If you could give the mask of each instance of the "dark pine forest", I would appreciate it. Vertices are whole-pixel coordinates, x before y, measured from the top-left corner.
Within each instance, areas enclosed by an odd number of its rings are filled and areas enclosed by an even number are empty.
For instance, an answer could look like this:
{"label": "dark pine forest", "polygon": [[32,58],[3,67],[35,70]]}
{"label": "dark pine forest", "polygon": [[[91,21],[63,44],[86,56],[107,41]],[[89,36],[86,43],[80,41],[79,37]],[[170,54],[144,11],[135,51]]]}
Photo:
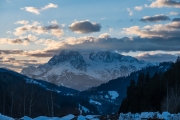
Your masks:
{"label": "dark pine forest", "polygon": [[166,72],[162,73],[160,72],[156,72],[151,78],[149,74],[150,73],[143,74],[145,73],[140,73],[138,76],[138,80],[136,81],[132,79],[129,86],[127,87],[126,98],[124,98],[121,104],[119,111],[119,113],[121,112],[126,113],[130,112],[135,113],[146,112],[150,112],[155,111],[153,112],[161,111],[159,112],[167,111],[171,113],[175,113],[180,112],[180,57],[178,57],[177,61],[174,63],[172,65]]}

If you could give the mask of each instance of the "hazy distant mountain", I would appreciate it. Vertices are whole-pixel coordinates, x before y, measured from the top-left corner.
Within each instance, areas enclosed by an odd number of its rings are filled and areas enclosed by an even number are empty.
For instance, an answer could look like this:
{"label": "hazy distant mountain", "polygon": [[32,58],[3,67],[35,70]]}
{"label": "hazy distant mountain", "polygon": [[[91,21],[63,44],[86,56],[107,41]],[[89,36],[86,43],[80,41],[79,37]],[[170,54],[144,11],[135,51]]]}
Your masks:
{"label": "hazy distant mountain", "polygon": [[137,60],[137,59],[130,56],[125,56],[115,52],[107,51],[88,52],[86,53],[76,51],[72,51],[62,50],[59,55],[56,55],[51,58],[46,64],[38,66],[37,68],[32,66],[22,69],[21,73],[28,76],[32,78],[41,79],[54,83],[57,85],[62,85],[71,88],[79,90],[84,90],[90,88],[90,87],[99,85],[108,81],[119,77],[126,76],[133,72],[141,69],[148,66],[152,66],[156,64],[154,64],[149,62],[141,61]]}

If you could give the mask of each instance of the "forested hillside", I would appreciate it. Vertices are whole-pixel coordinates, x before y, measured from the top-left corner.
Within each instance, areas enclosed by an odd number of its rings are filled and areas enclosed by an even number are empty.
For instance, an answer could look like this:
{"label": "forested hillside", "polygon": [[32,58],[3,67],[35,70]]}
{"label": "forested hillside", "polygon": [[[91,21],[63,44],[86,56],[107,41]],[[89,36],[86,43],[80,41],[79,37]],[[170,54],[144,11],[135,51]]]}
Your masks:
{"label": "forested hillside", "polygon": [[127,96],[123,100],[120,107],[119,112],[127,113],[128,112],[137,113],[135,112],[152,111],[167,111],[173,113],[175,113],[180,112],[180,58],[179,56],[177,60],[166,72],[162,73],[160,72],[156,72],[151,78],[148,72],[147,74],[142,73],[138,75],[138,79],[136,83],[136,81],[132,79],[130,84],[127,88],[127,93],[126,91]]}
{"label": "forested hillside", "polygon": [[[84,114],[98,114],[98,113],[95,107],[88,102],[90,101],[80,98],[78,98],[72,94],[73,90],[67,88],[59,89],[53,89],[58,87],[50,83],[43,84],[43,82],[31,79],[29,79],[26,77],[14,72],[10,72],[7,70],[0,69],[0,113],[16,118],[19,118],[25,116],[33,117],[42,116],[63,116],[68,114],[72,114],[79,115],[81,110],[83,115]],[[64,89],[69,92],[69,94],[65,94],[63,93],[67,93],[62,90]],[[84,108],[88,108],[87,110]]]}

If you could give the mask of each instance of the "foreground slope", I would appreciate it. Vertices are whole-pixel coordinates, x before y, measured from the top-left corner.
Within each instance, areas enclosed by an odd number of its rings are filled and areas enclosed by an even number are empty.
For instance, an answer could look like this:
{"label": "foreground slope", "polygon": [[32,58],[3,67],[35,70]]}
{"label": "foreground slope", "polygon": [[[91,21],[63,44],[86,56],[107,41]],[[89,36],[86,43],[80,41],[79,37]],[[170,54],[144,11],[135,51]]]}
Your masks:
{"label": "foreground slope", "polygon": [[43,115],[46,116],[63,116],[69,114],[73,114],[77,115],[81,113],[86,114],[98,114],[98,113],[95,107],[88,102],[88,100],[84,99],[81,97],[76,97],[75,94],[79,93],[78,91],[71,89],[60,86],[62,87],[60,87],[44,81],[31,79],[25,76],[12,71],[0,68],[0,113],[16,118],[19,118],[26,115],[26,116],[35,117]]}
{"label": "foreground slope", "polygon": [[133,79],[136,81],[138,80],[138,76],[143,73],[144,74],[148,73],[151,77],[152,76],[157,72],[161,72],[162,73],[169,69],[172,64],[172,62],[163,62],[165,63],[160,63],[159,66],[154,66],[148,67],[138,71],[132,73],[128,76],[126,77],[122,77],[115,79],[96,87],[93,87],[85,91],[79,92],[80,96],[86,97],[95,102],[93,102],[101,114],[108,114],[117,113],[117,112],[119,109],[120,104],[125,96],[126,96],[127,88],[129,85],[132,79]]}

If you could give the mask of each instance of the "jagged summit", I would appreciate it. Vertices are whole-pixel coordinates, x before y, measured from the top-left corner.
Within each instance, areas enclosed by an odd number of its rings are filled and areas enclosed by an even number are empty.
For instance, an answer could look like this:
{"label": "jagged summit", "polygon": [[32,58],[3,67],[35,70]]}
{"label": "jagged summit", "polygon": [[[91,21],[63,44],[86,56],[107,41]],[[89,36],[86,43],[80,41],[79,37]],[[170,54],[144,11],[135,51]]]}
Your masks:
{"label": "jagged summit", "polygon": [[86,62],[84,60],[82,55],[77,51],[70,51],[62,50],[59,55],[56,55],[51,58],[48,63],[50,65],[55,65],[62,64],[67,62],[71,64],[70,65],[76,69],[80,70],[81,71],[86,71]]}
{"label": "jagged summit", "polygon": [[107,63],[113,62],[115,60],[121,60],[122,55],[119,54],[115,52],[107,51],[100,51],[98,52],[92,52],[89,54],[89,58],[93,61],[98,60],[100,60]]}
{"label": "jagged summit", "polygon": [[116,78],[129,75],[130,73],[148,66],[153,65],[152,63],[137,60],[137,59],[130,56],[125,56],[120,54],[116,52],[108,51],[94,51],[96,52],[89,51],[84,52],[69,50],[63,50],[58,54],[60,55],[55,55],[45,64],[38,66],[37,68],[32,66],[22,69],[21,73],[30,77],[41,79],[51,82],[52,82],[58,85],[62,85],[68,87],[75,88],[73,89],[83,90],[93,86],[96,86],[103,83]]}

